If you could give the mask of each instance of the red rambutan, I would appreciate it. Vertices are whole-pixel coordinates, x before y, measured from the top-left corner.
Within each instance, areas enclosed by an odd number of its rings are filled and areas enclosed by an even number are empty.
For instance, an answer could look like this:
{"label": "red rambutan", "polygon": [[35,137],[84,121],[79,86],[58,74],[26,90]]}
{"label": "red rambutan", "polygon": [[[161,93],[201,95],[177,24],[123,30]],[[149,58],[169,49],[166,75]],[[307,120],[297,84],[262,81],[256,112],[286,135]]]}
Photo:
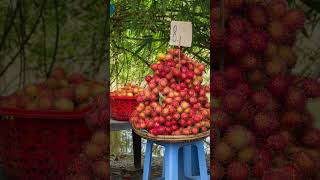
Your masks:
{"label": "red rambutan", "polygon": [[247,164],[243,162],[238,161],[234,161],[230,163],[228,167],[228,171],[227,176],[232,180],[246,180],[248,178],[249,174],[249,168]]}
{"label": "red rambutan", "polygon": [[301,113],[296,111],[290,110],[291,111],[284,112],[281,117],[280,122],[281,122],[281,126],[285,128],[286,129],[291,129],[295,128],[300,127],[303,125],[303,120],[302,115]]}
{"label": "red rambutan", "polygon": [[254,121],[254,128],[257,134],[261,135],[262,136],[267,136],[269,135],[275,130],[279,127],[279,121],[277,115],[276,115],[272,113],[264,112],[260,112],[255,116]]}
{"label": "red rambutan", "polygon": [[230,112],[239,112],[243,105],[245,101],[245,97],[241,96],[241,94],[237,92],[231,90],[230,89],[222,99],[222,106],[223,110],[224,110],[229,113]]}
{"label": "red rambutan", "polygon": [[310,147],[315,148],[320,148],[320,129],[314,128],[307,130],[304,134],[302,138],[302,140],[303,144],[304,144]]}
{"label": "red rambutan", "polygon": [[268,19],[267,15],[266,10],[262,5],[257,4],[250,7],[249,6],[248,14],[248,18],[253,25],[259,27],[263,27],[267,24],[268,20]]}
{"label": "red rambutan", "polygon": [[243,69],[248,70],[253,70],[258,68],[261,64],[261,59],[259,59],[256,55],[250,54],[248,54],[246,55],[240,59],[240,65]]}
{"label": "red rambutan", "polygon": [[300,9],[291,9],[286,13],[282,19],[285,24],[289,29],[291,31],[295,31],[299,29],[303,28],[304,24],[305,18],[304,12]]}
{"label": "red rambutan", "polygon": [[[233,57],[237,57],[237,58],[241,57],[246,53],[247,49],[247,44],[245,40],[242,37],[238,36],[230,36],[227,40],[226,44],[228,53]],[[252,41],[254,41],[253,39]]]}
{"label": "red rambutan", "polygon": [[255,140],[254,139],[252,132],[251,132],[246,128],[242,126],[238,125],[234,125],[227,129],[224,138],[228,144],[230,144],[233,148],[238,149],[240,149],[250,144],[253,144]]}
{"label": "red rambutan", "polygon": [[252,175],[255,177],[261,178],[265,172],[269,171],[271,167],[271,165],[270,161],[258,160],[260,161],[256,161],[253,166],[252,171]]}
{"label": "red rambutan", "polygon": [[254,51],[258,53],[264,52],[267,47],[268,41],[268,34],[265,32],[257,30],[250,32],[247,37],[249,45],[252,49]]}
{"label": "red rambutan", "polygon": [[281,75],[280,75],[273,77],[269,82],[267,86],[268,86],[268,89],[273,95],[278,96],[282,96],[286,94],[289,86],[289,78],[287,76]]}
{"label": "red rambutan", "polygon": [[290,108],[296,109],[299,110],[304,109],[306,104],[306,97],[304,92],[303,91],[303,90],[296,88],[292,88],[288,90],[288,93],[286,99],[286,105]]}
{"label": "red rambutan", "polygon": [[229,115],[221,109],[217,108],[216,107],[213,111],[212,117],[214,126],[218,128],[217,129],[221,132],[224,132],[226,129],[227,128],[229,127],[231,123],[231,119]]}
{"label": "red rambutan", "polygon": [[226,143],[222,141],[220,142],[214,147],[213,156],[215,159],[222,163],[226,163],[227,162],[231,159],[234,154],[234,153],[231,147]]}

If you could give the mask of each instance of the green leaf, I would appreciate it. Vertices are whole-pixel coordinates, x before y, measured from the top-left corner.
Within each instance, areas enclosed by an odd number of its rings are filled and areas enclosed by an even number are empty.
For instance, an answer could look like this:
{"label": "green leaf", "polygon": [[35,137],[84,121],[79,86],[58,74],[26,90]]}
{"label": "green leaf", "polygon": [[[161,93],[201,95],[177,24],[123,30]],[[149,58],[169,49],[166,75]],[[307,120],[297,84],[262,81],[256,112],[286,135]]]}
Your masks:
{"label": "green leaf", "polygon": [[302,0],[302,2],[308,6],[310,8],[319,13],[320,13],[320,1],[316,0]]}
{"label": "green leaf", "polygon": [[159,93],[159,103],[162,107],[163,96],[160,91]]}
{"label": "green leaf", "polygon": [[149,133],[146,129],[142,129],[142,132],[146,134]]}
{"label": "green leaf", "polygon": [[303,35],[308,38],[310,38],[309,34],[308,33],[306,28],[304,27],[302,30]]}

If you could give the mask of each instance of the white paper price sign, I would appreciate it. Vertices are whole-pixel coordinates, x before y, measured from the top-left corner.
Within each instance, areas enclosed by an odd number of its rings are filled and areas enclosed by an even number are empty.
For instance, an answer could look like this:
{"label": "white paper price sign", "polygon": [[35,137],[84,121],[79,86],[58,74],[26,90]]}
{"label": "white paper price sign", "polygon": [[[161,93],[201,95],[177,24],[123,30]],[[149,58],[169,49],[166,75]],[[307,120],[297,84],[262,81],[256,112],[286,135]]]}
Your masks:
{"label": "white paper price sign", "polygon": [[170,37],[170,41],[169,43],[170,45],[187,47],[191,47],[192,41],[192,24],[191,22],[181,21],[172,21],[171,24]]}

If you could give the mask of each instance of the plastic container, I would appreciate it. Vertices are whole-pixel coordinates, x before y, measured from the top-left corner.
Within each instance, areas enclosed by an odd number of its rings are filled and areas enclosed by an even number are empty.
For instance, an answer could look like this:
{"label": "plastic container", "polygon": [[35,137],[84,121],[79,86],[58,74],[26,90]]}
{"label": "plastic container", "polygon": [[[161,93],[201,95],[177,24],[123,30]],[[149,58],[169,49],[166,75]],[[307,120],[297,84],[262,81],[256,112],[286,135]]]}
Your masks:
{"label": "plastic container", "polygon": [[86,124],[84,117],[91,108],[91,106],[81,111],[75,112],[38,111],[31,111],[19,109],[0,108],[0,116],[10,117],[8,122],[7,145],[6,155],[3,161],[5,171],[10,179],[37,180],[42,180],[46,179],[51,180],[63,179],[66,174],[67,168],[71,161],[80,154],[83,144],[90,139],[91,133]]}
{"label": "plastic container", "polygon": [[111,118],[115,120],[122,121],[129,121],[131,115],[137,106],[138,104],[136,97],[115,96],[114,96],[110,96],[110,104]]}

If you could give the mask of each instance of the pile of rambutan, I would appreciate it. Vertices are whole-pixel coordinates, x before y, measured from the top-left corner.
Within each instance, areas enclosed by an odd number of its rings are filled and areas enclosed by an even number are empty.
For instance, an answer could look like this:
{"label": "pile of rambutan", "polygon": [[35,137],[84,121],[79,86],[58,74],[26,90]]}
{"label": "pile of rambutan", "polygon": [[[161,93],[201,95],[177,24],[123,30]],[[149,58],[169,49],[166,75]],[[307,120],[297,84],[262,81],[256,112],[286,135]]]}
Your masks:
{"label": "pile of rambutan", "polygon": [[97,179],[106,180],[110,179],[109,168],[110,168],[109,163],[109,155],[107,150],[109,142],[109,138],[105,131],[101,130],[97,130],[93,135],[90,142],[84,145],[83,152],[75,159],[71,161],[71,165],[68,168],[67,176],[64,178],[67,180],[88,180]]}
{"label": "pile of rambutan", "polygon": [[[311,78],[292,75],[291,70],[295,66],[297,59],[294,48],[295,41],[297,33],[303,28],[305,19],[303,11],[298,9],[289,9],[287,2],[283,0],[258,1],[232,0],[225,0],[224,10],[222,13],[218,2],[213,3],[212,15],[211,44],[212,48],[225,48],[225,65],[223,70],[213,74],[211,85],[211,94],[220,102],[213,112],[213,122],[218,134],[216,138],[212,155],[211,176],[217,179],[243,180],[248,179],[288,179],[292,180],[313,179],[320,179],[320,129],[314,127],[312,116],[305,107],[309,98],[320,98],[320,83]],[[220,23],[223,19],[225,28],[221,28]]]}

